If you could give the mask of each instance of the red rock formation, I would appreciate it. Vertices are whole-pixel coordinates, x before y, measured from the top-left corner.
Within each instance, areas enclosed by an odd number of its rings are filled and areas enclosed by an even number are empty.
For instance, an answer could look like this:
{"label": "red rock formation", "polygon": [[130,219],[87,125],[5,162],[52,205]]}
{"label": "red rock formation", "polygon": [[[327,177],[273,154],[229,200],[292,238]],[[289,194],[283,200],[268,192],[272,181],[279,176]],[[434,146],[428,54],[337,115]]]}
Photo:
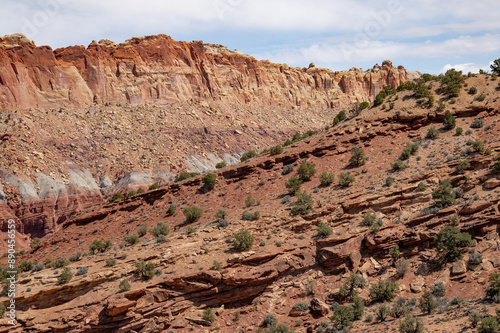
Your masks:
{"label": "red rock formation", "polygon": [[0,38],[0,109],[39,107],[58,108],[62,106],[80,107],[103,102],[138,104],[152,103],[160,104],[206,100],[218,100],[232,104],[274,105],[313,107],[337,107],[364,100],[373,99],[383,86],[389,84],[396,86],[408,80],[407,73],[403,66],[393,67],[391,61],[384,61],[382,65],[366,72],[355,69],[348,72],[339,72],[318,68],[294,68],[284,65],[261,61],[236,51],[231,51],[220,45],[204,44],[200,42],[178,42],[165,35],[131,39],[119,45],[109,41],[94,42],[87,47],[75,46],[53,50],[47,46],[37,47],[20,34]]}

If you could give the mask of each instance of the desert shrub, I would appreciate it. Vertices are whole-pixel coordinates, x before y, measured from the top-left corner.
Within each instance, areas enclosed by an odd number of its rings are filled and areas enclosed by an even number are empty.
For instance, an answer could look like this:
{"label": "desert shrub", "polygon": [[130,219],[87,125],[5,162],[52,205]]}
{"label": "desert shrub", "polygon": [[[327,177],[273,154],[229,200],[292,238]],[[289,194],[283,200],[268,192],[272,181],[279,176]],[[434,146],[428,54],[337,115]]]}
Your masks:
{"label": "desert shrub", "polygon": [[408,269],[409,265],[410,262],[407,260],[403,258],[397,260],[395,264],[397,275],[399,277],[400,277],[404,276]]}
{"label": "desert shrub", "polygon": [[339,305],[334,309],[334,313],[332,317],[330,319],[338,330],[342,330],[346,328],[351,327],[353,326],[354,316],[354,312],[351,306],[343,305]]}
{"label": "desert shrub", "polygon": [[489,282],[490,282],[486,290],[486,295],[491,298],[496,297],[500,294],[500,274],[498,273],[492,273],[489,278]]}
{"label": "desert shrub", "polygon": [[283,151],[283,147],[280,145],[279,145],[272,147],[270,150],[270,155],[272,156],[281,154]]}
{"label": "desert shrub", "polygon": [[428,187],[425,183],[421,182],[417,185],[417,191],[425,191]]}
{"label": "desert shrub", "polygon": [[33,269],[33,265],[34,266],[32,261],[24,260],[22,260],[19,265],[19,269],[23,272],[31,271]]}
{"label": "desert shrub", "polygon": [[432,295],[439,298],[440,297],[444,297],[445,295],[446,289],[443,282],[437,282],[431,287],[431,291]]}
{"label": "desert shrub", "polygon": [[407,144],[400,156],[399,160],[405,160],[409,159],[411,155],[413,155],[418,151],[419,147],[419,143],[417,142],[409,142],[411,143],[407,143]]}
{"label": "desert shrub", "polygon": [[148,189],[148,191],[150,191],[155,190],[159,188],[158,184],[154,183],[155,184],[150,185]]}
{"label": "desert shrub", "polygon": [[363,223],[365,226],[369,226],[369,227],[373,225],[376,220],[376,214],[374,213],[366,213],[363,217]]}
{"label": "desert shrub", "polygon": [[349,173],[340,173],[338,176],[339,184],[344,187],[348,187],[349,186],[355,181],[355,177]]}
{"label": "desert shrub", "polygon": [[79,267],[76,274],[77,276],[82,275],[88,274],[87,273],[89,268],[85,266],[86,267]]}
{"label": "desert shrub", "polygon": [[155,264],[150,262],[148,263],[141,259],[135,264],[136,266],[137,271],[141,276],[143,279],[147,280],[153,278],[155,274],[155,270],[156,266]]}
{"label": "desert shrub", "polygon": [[210,308],[206,308],[203,312],[203,317],[202,315],[203,320],[207,321],[211,323],[215,320],[215,316],[212,309]]}
{"label": "desert shrub", "polygon": [[228,165],[224,162],[220,162],[218,163],[217,163],[215,167],[217,168],[215,169],[221,169],[226,167]]}
{"label": "desert shrub", "polygon": [[304,215],[309,213],[312,210],[313,206],[313,202],[312,195],[304,191],[304,192],[296,192],[297,200],[293,207],[291,211],[292,215],[296,215],[300,214]]}
{"label": "desert shrub", "polygon": [[441,87],[444,93],[450,97],[459,97],[460,87],[464,82],[464,79],[462,75],[462,71],[456,71],[455,69],[451,69],[446,72],[444,76],[441,77]]}
{"label": "desert shrub", "polygon": [[362,318],[364,311],[364,301],[359,297],[354,297],[351,306],[353,310],[354,320],[359,320]]}
{"label": "desert shrub", "polygon": [[475,99],[476,101],[480,101],[481,102],[485,100],[486,99],[486,95],[485,94],[482,94],[478,95]]}
{"label": "desert shrub", "polygon": [[260,213],[257,211],[253,213],[245,211],[242,215],[242,220],[254,221],[260,219]]}
{"label": "desert shrub", "polygon": [[458,162],[458,163],[455,167],[455,171],[460,174],[463,173],[464,173],[464,171],[470,168],[470,162],[466,160],[462,160]]}
{"label": "desert shrub", "polygon": [[387,305],[383,304],[376,308],[375,313],[376,316],[379,321],[383,322],[388,317],[390,313],[390,309]]}
{"label": "desert shrub", "polygon": [[309,181],[310,181],[311,177],[315,175],[316,171],[314,163],[309,162],[305,161],[302,161],[297,171],[300,180],[304,182]]}
{"label": "desert shrub", "polygon": [[183,213],[185,215],[186,219],[187,222],[190,223],[195,222],[200,219],[203,214],[203,210],[200,208],[196,206],[191,206],[193,207],[188,207],[184,208]]}
{"label": "desert shrub", "polygon": [[130,244],[133,245],[134,245],[140,242],[139,235],[135,233],[133,234],[127,234],[124,238],[125,241]]}
{"label": "desert shrub", "polygon": [[32,239],[30,243],[30,247],[32,248],[35,248],[41,241],[41,239],[36,237]]}
{"label": "desert shrub", "polygon": [[216,218],[219,219],[224,219],[226,218],[228,213],[223,209],[219,209],[215,215]]}
{"label": "desert shrub", "polygon": [[474,128],[476,129],[478,128],[482,128],[484,124],[483,119],[476,119],[471,123],[470,128]]}
{"label": "desert shrub", "polygon": [[220,219],[218,223],[218,227],[221,228],[226,228],[229,224],[229,222],[225,219]]}
{"label": "desert shrub", "polygon": [[332,234],[333,233],[333,229],[329,226],[326,224],[320,221],[317,227],[317,236],[320,237],[326,237]]}
{"label": "desert shrub", "polygon": [[125,279],[123,279],[119,284],[119,293],[129,291],[131,287],[129,281]]}
{"label": "desert shrub", "polygon": [[109,202],[115,202],[123,200],[124,198],[123,194],[119,193],[115,193],[112,197],[112,198],[109,199]]}
{"label": "desert shrub", "polygon": [[386,186],[390,187],[390,185],[391,187],[394,181],[394,178],[392,177],[387,177],[385,183],[386,181]]}
{"label": "desert shrub", "polygon": [[354,147],[351,151],[351,157],[349,161],[350,165],[354,167],[359,167],[365,164],[366,162],[366,157],[362,148],[358,147]]}
{"label": "desert shrub", "polygon": [[290,165],[285,165],[283,168],[282,175],[286,175],[292,172],[294,168],[294,165],[292,164],[288,164]]}
{"label": "desert shrub", "polygon": [[140,187],[137,191],[137,194],[144,194],[145,192],[145,190],[141,188]]}
{"label": "desert shrub", "polygon": [[387,280],[381,280],[376,284],[371,284],[369,292],[369,297],[372,302],[380,302],[391,301],[395,297],[395,293],[398,286],[395,282]]}
{"label": "desert shrub", "polygon": [[389,254],[392,258],[394,262],[398,259],[401,253],[397,244],[394,245],[394,246],[389,249]]}
{"label": "desert shrub", "polygon": [[145,223],[143,224],[142,224],[140,228],[137,231],[137,233],[139,237],[142,237],[147,234],[147,229],[148,231],[147,224]]}
{"label": "desert shrub", "polygon": [[457,127],[456,130],[455,135],[458,136],[462,135],[463,133],[463,128],[459,127]]}
{"label": "desert shrub", "polygon": [[240,159],[241,162],[244,162],[250,159],[258,156],[257,152],[255,150],[251,150],[245,153],[244,153]]}
{"label": "desert shrub", "polygon": [[292,307],[292,309],[299,309],[305,311],[309,310],[309,306],[306,303],[302,302],[299,302],[295,303]]}
{"label": "desert shrub", "polygon": [[38,272],[44,269],[45,268],[44,264],[40,263],[36,263],[34,266],[32,271],[34,272]]}
{"label": "desert shrub", "polygon": [[59,277],[57,278],[58,282],[58,284],[63,284],[67,283],[72,279],[73,275],[69,267],[64,267],[63,271]]}
{"label": "desert shrub", "polygon": [[399,328],[399,332],[402,333],[424,333],[425,331],[425,327],[421,319],[417,319],[411,315],[407,315],[404,320],[400,323]]}
{"label": "desert shrub", "polygon": [[476,311],[472,311],[469,316],[469,319],[473,328],[477,328],[476,327],[481,320],[481,318],[480,314]]}
{"label": "desert shrub", "polygon": [[469,89],[468,94],[473,95],[477,93],[477,89],[476,87],[472,87],[470,88]]}
{"label": "desert shrub", "polygon": [[214,189],[215,186],[217,181],[216,179],[216,175],[212,173],[207,173],[203,178],[204,188],[208,190],[210,190]]}
{"label": "desert shrub", "polygon": [[435,206],[440,208],[444,208],[455,204],[455,194],[452,187],[450,180],[446,179],[439,182],[439,186],[436,190],[432,192],[432,196],[436,201]]}
{"label": "desert shrub", "polygon": [[196,172],[188,173],[190,172],[184,172],[186,173],[181,173],[177,179],[175,179],[175,182],[180,182],[200,175],[200,173]]}
{"label": "desert shrub", "polygon": [[358,295],[357,289],[359,288],[363,288],[366,284],[365,280],[363,279],[362,275],[354,273],[351,273],[340,289],[340,295],[344,297],[349,297],[353,298]]}
{"label": "desert shrub", "polygon": [[329,186],[334,183],[335,179],[335,177],[334,173],[330,173],[325,171],[320,176],[320,181],[322,186]]}
{"label": "desert shrub", "polygon": [[253,244],[254,240],[253,236],[249,231],[245,229],[241,229],[240,231],[233,235],[233,246],[236,250],[240,250],[245,251],[251,248]]}
{"label": "desert shrub", "polygon": [[296,193],[299,191],[302,184],[302,182],[298,177],[294,176],[292,176],[285,184],[286,188],[289,189],[289,193],[294,195]]}
{"label": "desert shrub", "polygon": [[482,263],[482,258],[483,260],[481,253],[473,251],[475,250],[473,249],[472,249],[469,254],[468,264],[471,265],[478,265]]}
{"label": "desert shrub", "polygon": [[132,190],[130,190],[127,194],[127,196],[125,197],[129,198],[136,195],[137,193],[136,191]]}
{"label": "desert shrub", "polygon": [[419,303],[419,307],[423,313],[431,314],[437,306],[436,300],[430,291],[426,290],[420,299]]}
{"label": "desert shrub", "polygon": [[80,252],[78,252],[74,254],[69,257],[69,261],[71,262],[75,262],[79,260],[80,260],[80,259],[82,255],[82,253]]}
{"label": "desert shrub", "polygon": [[497,318],[496,318],[492,316],[489,316],[480,321],[477,331],[479,333],[495,333],[499,331],[500,327]]}
{"label": "desert shrub", "polygon": [[361,103],[360,102],[359,109],[362,110],[363,110],[369,107],[370,103],[366,101],[365,101]]}
{"label": "desert shrub", "polygon": [[449,110],[447,110],[444,117],[443,124],[444,124],[446,129],[450,130],[456,127],[456,122],[455,118],[451,113]]}
{"label": "desert shrub", "polygon": [[65,258],[61,257],[55,260],[53,267],[54,265],[54,268],[61,268],[68,265],[70,262]]}
{"label": "desert shrub", "polygon": [[165,223],[161,221],[156,225],[156,226],[150,229],[150,232],[153,236],[158,237],[156,236],[162,235],[166,236],[168,235],[170,231],[170,227]]}
{"label": "desert shrub", "polygon": [[0,319],[2,319],[6,311],[7,310],[5,305],[2,303],[0,303]]}
{"label": "desert shrub", "polygon": [[430,127],[427,132],[426,134],[426,138],[429,139],[437,139],[439,136],[439,131],[434,127]]}
{"label": "desert shrub", "polygon": [[254,206],[256,202],[255,199],[252,198],[252,196],[248,196],[245,201],[245,206],[248,207]]}
{"label": "desert shrub", "polygon": [[394,171],[398,171],[406,169],[407,165],[402,161],[399,158],[398,160],[391,164],[391,169]]}
{"label": "desert shrub", "polygon": [[106,259],[106,266],[108,267],[112,267],[116,265],[116,259],[114,258],[110,258]]}
{"label": "desert shrub", "polygon": [[438,251],[442,253],[446,259],[452,261],[459,260],[462,256],[462,248],[468,247],[472,245],[471,235],[467,233],[463,233],[455,227],[451,226],[447,226],[442,229],[439,232],[434,238],[434,242]]}
{"label": "desert shrub", "polygon": [[277,325],[278,321],[274,315],[272,314],[266,314],[263,321],[262,326],[267,327],[273,327]]}
{"label": "desert shrub", "polygon": [[482,152],[483,150],[483,142],[480,140],[476,140],[472,141],[471,145],[474,150],[474,151],[478,152]]}
{"label": "desert shrub", "polygon": [[393,305],[391,311],[391,315],[395,318],[399,318],[408,314],[409,312],[408,306],[407,306],[406,302],[406,298],[402,297],[398,297],[393,303]]}

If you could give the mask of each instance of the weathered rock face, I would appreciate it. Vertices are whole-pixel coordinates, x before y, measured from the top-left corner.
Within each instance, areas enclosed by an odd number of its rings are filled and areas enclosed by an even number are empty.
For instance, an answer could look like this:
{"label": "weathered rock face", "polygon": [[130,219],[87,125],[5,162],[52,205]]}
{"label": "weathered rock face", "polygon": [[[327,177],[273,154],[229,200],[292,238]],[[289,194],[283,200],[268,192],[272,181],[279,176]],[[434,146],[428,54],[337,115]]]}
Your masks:
{"label": "weathered rock face", "polygon": [[134,38],[118,45],[109,41],[94,42],[87,47],[75,46],[53,50],[47,46],[37,47],[22,35],[13,35],[0,38],[0,109],[39,107],[58,108],[62,106],[80,107],[103,102],[138,104],[166,104],[174,102],[188,102],[208,100],[217,100],[233,104],[327,107],[341,107],[353,102],[372,99],[385,84],[396,86],[408,80],[408,75],[404,67],[393,67],[391,61],[384,61],[382,66],[377,66],[366,72],[356,69],[346,72],[337,72],[313,67],[300,69],[259,60],[236,51],[231,51],[220,45],[204,44],[200,42],[178,42],[165,35]]}

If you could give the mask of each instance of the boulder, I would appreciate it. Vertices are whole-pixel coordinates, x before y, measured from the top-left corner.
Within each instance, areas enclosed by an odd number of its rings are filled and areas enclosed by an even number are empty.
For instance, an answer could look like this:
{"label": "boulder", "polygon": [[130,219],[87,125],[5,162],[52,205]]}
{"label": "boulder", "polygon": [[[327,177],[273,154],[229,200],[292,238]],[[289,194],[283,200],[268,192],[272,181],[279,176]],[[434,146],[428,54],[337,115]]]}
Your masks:
{"label": "boulder", "polygon": [[312,298],[310,305],[311,313],[314,315],[322,317],[327,315],[329,312],[329,307],[327,304],[316,298]]}

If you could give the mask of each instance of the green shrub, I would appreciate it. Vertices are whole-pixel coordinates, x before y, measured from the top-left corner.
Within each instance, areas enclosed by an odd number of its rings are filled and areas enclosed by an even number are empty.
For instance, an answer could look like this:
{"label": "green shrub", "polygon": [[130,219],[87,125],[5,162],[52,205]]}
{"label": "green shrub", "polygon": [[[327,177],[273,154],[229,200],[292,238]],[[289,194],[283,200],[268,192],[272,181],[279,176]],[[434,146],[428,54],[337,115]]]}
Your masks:
{"label": "green shrub", "polygon": [[112,258],[108,258],[107,260],[106,258],[106,266],[108,267],[112,267],[116,265],[116,259]]}
{"label": "green shrub", "polygon": [[219,209],[215,215],[216,218],[219,219],[224,219],[226,218],[228,213],[223,209]]}
{"label": "green shrub", "polygon": [[175,203],[171,203],[167,211],[167,214],[170,216],[174,215],[176,211],[177,205]]}
{"label": "green shrub", "polygon": [[283,167],[282,175],[286,175],[292,172],[294,168],[294,165],[292,164],[288,164]]}
{"label": "green shrub", "polygon": [[188,226],[187,229],[187,231],[186,231],[188,235],[196,233],[197,230],[198,229],[192,226]]}
{"label": "green shrub", "polygon": [[395,179],[391,177],[387,177],[385,183],[386,181],[386,186],[389,187],[393,184],[394,180]]}
{"label": "green shrub", "polygon": [[343,305],[337,305],[339,306],[335,307],[333,316],[330,319],[338,330],[342,330],[353,326],[354,316],[354,312],[351,306]]}
{"label": "green shrub", "polygon": [[446,94],[450,97],[459,97],[460,87],[465,81],[462,75],[462,71],[457,71],[454,69],[449,69],[441,79],[441,87],[445,94]]}
{"label": "green shrub", "polygon": [[136,191],[132,190],[130,190],[127,194],[127,196],[125,197],[129,198],[136,195],[137,193]]}
{"label": "green shrub", "polygon": [[315,175],[316,171],[314,163],[309,162],[305,161],[302,161],[297,171],[300,180],[304,182],[310,181],[311,177]]}
{"label": "green shrub", "polygon": [[255,150],[251,150],[245,153],[244,153],[240,159],[241,162],[244,162],[250,159],[258,156],[257,152]]}
{"label": "green shrub", "polygon": [[476,101],[480,101],[481,102],[485,100],[486,99],[486,95],[485,94],[482,94],[478,95],[475,99]]}
{"label": "green shrub", "polygon": [[471,123],[470,128],[479,129],[477,128],[482,128],[484,125],[483,119],[476,119]]}
{"label": "green shrub", "polygon": [[217,163],[215,167],[217,168],[215,169],[221,169],[226,167],[228,165],[224,162],[220,162],[218,163]]}
{"label": "green shrub", "polygon": [[154,263],[147,263],[143,260],[141,259],[135,264],[138,272],[140,274],[142,278],[147,280],[153,278],[155,274],[155,270],[156,266]]}
{"label": "green shrub", "polygon": [[469,319],[473,328],[476,328],[480,321],[481,321],[481,317],[479,313],[476,311],[472,311],[469,316]]}
{"label": "green shrub", "polygon": [[54,265],[54,268],[61,268],[70,264],[69,260],[68,260],[65,258],[61,257],[55,260],[53,267]]}
{"label": "green shrub", "polygon": [[340,111],[337,115],[337,116],[340,121],[345,121],[343,120],[347,119],[346,112],[342,110],[343,111]]}
{"label": "green shrub", "polygon": [[366,285],[366,283],[361,274],[351,273],[342,286],[340,290],[340,295],[344,297],[348,297],[353,298],[358,295],[358,293],[357,289],[362,288]]}
{"label": "green shrub", "polygon": [[283,147],[280,145],[279,145],[272,147],[270,150],[270,154],[271,156],[278,155],[282,153],[283,153]]}
{"label": "green shrub", "polygon": [[0,319],[2,319],[3,318],[6,311],[7,310],[4,304],[2,303],[0,303]]}
{"label": "green shrub", "polygon": [[313,202],[312,195],[308,194],[304,191],[304,192],[296,192],[297,200],[293,207],[291,211],[292,215],[296,215],[300,214],[304,215],[309,213],[312,210],[313,206]]}
{"label": "green shrub", "polygon": [[386,318],[390,315],[390,309],[387,305],[383,304],[381,305],[375,310],[375,314],[377,318],[380,322],[384,322]]}
{"label": "green shrub", "polygon": [[285,185],[288,190],[289,188],[289,193],[293,195],[299,191],[302,184],[302,181],[296,176],[292,176],[286,183]]}
{"label": "green shrub", "polygon": [[213,269],[219,271],[221,271],[223,269],[222,262],[216,261],[218,260],[214,260],[213,265]]}
{"label": "green shrub", "polygon": [[119,293],[129,291],[131,287],[130,283],[125,279],[123,279],[119,284]]}
{"label": "green shrub", "polygon": [[317,227],[317,236],[320,237],[326,237],[332,234],[333,232],[332,228],[326,224],[320,221]]}
{"label": "green shrub", "polygon": [[398,297],[394,302],[391,311],[391,315],[395,318],[399,318],[408,314],[409,312],[408,306],[407,306],[406,302],[406,298],[402,297]]}
{"label": "green shrub", "polygon": [[398,171],[406,169],[407,165],[402,161],[398,159],[398,160],[391,164],[391,169],[394,171]]}
{"label": "green shrub", "polygon": [[405,319],[400,323],[399,328],[399,332],[402,333],[424,333],[425,331],[425,327],[421,319],[417,319],[411,315],[407,315]]}
{"label": "green shrub", "polygon": [[362,102],[359,106],[359,109],[362,110],[363,110],[369,107],[370,103],[366,101]]}
{"label": "green shrub", "polygon": [[148,191],[150,191],[155,190],[159,188],[158,184],[154,183],[155,184],[150,185],[148,189]]}
{"label": "green shrub", "polygon": [[242,214],[242,220],[254,221],[260,219],[260,213],[257,211],[253,213],[245,211]]}
{"label": "green shrub", "polygon": [[262,326],[270,328],[271,327],[273,327],[277,325],[278,321],[274,315],[270,314],[266,314],[263,321]]}
{"label": "green shrub", "polygon": [[119,193],[115,193],[112,197],[112,198],[109,199],[109,202],[115,202],[123,200],[124,198],[123,194]]}
{"label": "green shrub", "polygon": [[132,245],[139,243],[140,239],[139,240],[139,235],[135,233],[136,234],[127,234],[124,238],[124,240],[128,243]]}
{"label": "green shrub", "polygon": [[34,266],[32,261],[22,260],[19,265],[19,269],[23,272],[31,271],[33,269],[33,265]]}
{"label": "green shrub", "polygon": [[72,279],[73,275],[69,267],[64,267],[62,274],[57,278],[58,282],[58,284],[64,284],[68,282]]}
{"label": "green shrub", "polygon": [[437,139],[439,136],[439,131],[434,127],[430,127],[427,132],[426,134],[426,138],[429,139]]}
{"label": "green shrub", "polygon": [[236,250],[240,250],[245,251],[251,248],[253,244],[254,240],[253,236],[249,231],[245,229],[241,229],[240,231],[233,235],[233,246]]}
{"label": "green shrub", "polygon": [[351,185],[355,180],[355,176],[348,173],[341,173],[338,175],[339,183],[342,187],[347,187]]}
{"label": "green shrub", "polygon": [[209,173],[203,177],[204,188],[208,190],[210,190],[214,189],[215,186],[217,181],[216,179],[216,175],[211,173]]}
{"label": "green shrub", "polygon": [[438,251],[444,254],[444,256],[446,259],[454,261],[462,258],[462,248],[468,247],[472,245],[472,240],[470,234],[460,232],[460,230],[455,227],[451,226],[447,226],[442,229],[439,232],[434,238],[434,242]]}
{"label": "green shrub", "polygon": [[309,307],[306,303],[302,302],[299,302],[295,303],[292,307],[292,309],[299,309],[304,311],[308,311],[309,309]]}
{"label": "green shrub", "polygon": [[139,237],[142,237],[146,235],[147,233],[148,227],[147,229],[147,225],[145,222],[144,225],[143,223],[139,229],[138,229],[137,233]]}
{"label": "green shrub", "polygon": [[450,130],[456,127],[456,122],[455,118],[451,113],[451,112],[447,110],[445,113],[444,119],[443,122],[445,126],[445,128]]}
{"label": "green shrub", "polygon": [[177,179],[175,179],[175,182],[180,182],[200,175],[200,173],[196,172],[191,172],[193,173],[184,172],[186,173],[181,173]]}
{"label": "green shrub", "polygon": [[215,316],[212,309],[210,308],[206,308],[203,312],[203,317],[202,315],[203,320],[207,321],[207,322],[211,323],[215,320]]}
{"label": "green shrub", "polygon": [[198,221],[201,217],[203,214],[203,210],[200,208],[196,206],[191,206],[193,207],[188,207],[184,208],[183,213],[185,215],[187,223],[192,223]]}
{"label": "green shrub", "polygon": [[426,290],[420,299],[419,306],[419,307],[423,313],[431,314],[437,306],[437,303],[434,297],[430,291]]}
{"label": "green shrub", "polygon": [[486,294],[487,296],[492,298],[496,296],[500,295],[500,274],[498,273],[492,273],[489,278],[489,282],[490,282],[486,290]]}
{"label": "green shrub", "polygon": [[351,306],[353,310],[354,320],[359,320],[362,318],[364,311],[364,304],[363,300],[359,297],[354,297],[353,302]]}
{"label": "green shrub", "polygon": [[444,297],[445,295],[446,290],[445,286],[443,282],[437,282],[431,287],[431,291],[432,295],[439,298],[440,297]]}
{"label": "green shrub", "polygon": [[482,152],[483,150],[483,142],[480,140],[476,140],[472,142],[471,145],[474,150],[474,151],[478,152]]}
{"label": "green shrub", "polygon": [[245,205],[246,207],[250,207],[254,206],[256,201],[252,198],[253,197],[249,195],[246,199],[245,201]]}
{"label": "green shrub", "polygon": [[161,221],[156,225],[156,226],[150,229],[150,232],[153,236],[158,237],[156,236],[162,235],[166,236],[168,235],[170,231],[170,226],[165,223]]}
{"label": "green shrub", "polygon": [[145,192],[145,190],[141,188],[140,187],[137,191],[137,194],[144,194]]}
{"label": "green shrub", "polygon": [[457,126],[455,135],[458,136],[462,135],[463,133],[463,128],[459,127],[458,128]]}
{"label": "green shrub", "polygon": [[497,318],[496,318],[492,316],[489,316],[480,321],[477,331],[479,333],[496,333],[500,330],[500,326],[498,322]]}
{"label": "green shrub", "polygon": [[358,147],[354,147],[351,151],[351,157],[349,161],[350,165],[352,165],[354,167],[359,167],[365,164],[366,162],[366,157],[362,148]]}
{"label": "green shrub", "polygon": [[36,237],[35,238],[34,237],[30,243],[30,247],[32,248],[35,248],[41,241],[41,239]]}
{"label": "green shrub", "polygon": [[470,88],[469,89],[468,94],[473,95],[477,93],[477,89],[476,87],[472,87]]}
{"label": "green shrub", "polygon": [[78,276],[82,275],[86,275],[87,273],[89,268],[85,266],[86,267],[79,267],[76,274]]}
{"label": "green shrub", "polygon": [[417,191],[425,191],[428,187],[425,183],[421,182],[417,185]]}
{"label": "green shrub", "polygon": [[395,263],[397,259],[398,259],[401,253],[399,249],[399,246],[397,244],[395,245],[389,249],[389,253]]}
{"label": "green shrub", "polygon": [[455,204],[455,193],[453,192],[453,188],[450,180],[446,179],[439,182],[438,188],[432,193],[432,197],[436,200],[435,206],[440,208],[444,208]]}
{"label": "green shrub", "polygon": [[335,175],[332,173],[326,172],[325,170],[320,176],[320,181],[322,186],[329,186],[334,183],[335,179]]}
{"label": "green shrub", "polygon": [[387,280],[381,280],[376,284],[371,284],[369,292],[369,297],[372,302],[380,302],[391,301],[395,297],[395,293],[398,286],[395,282]]}
{"label": "green shrub", "polygon": [[458,162],[458,163],[455,167],[455,171],[460,174],[464,173],[464,171],[470,168],[470,162],[466,160],[462,160]]}
{"label": "green shrub", "polygon": [[376,219],[376,214],[374,213],[366,213],[363,217],[363,223],[365,226],[369,226],[369,227],[373,225]]}

